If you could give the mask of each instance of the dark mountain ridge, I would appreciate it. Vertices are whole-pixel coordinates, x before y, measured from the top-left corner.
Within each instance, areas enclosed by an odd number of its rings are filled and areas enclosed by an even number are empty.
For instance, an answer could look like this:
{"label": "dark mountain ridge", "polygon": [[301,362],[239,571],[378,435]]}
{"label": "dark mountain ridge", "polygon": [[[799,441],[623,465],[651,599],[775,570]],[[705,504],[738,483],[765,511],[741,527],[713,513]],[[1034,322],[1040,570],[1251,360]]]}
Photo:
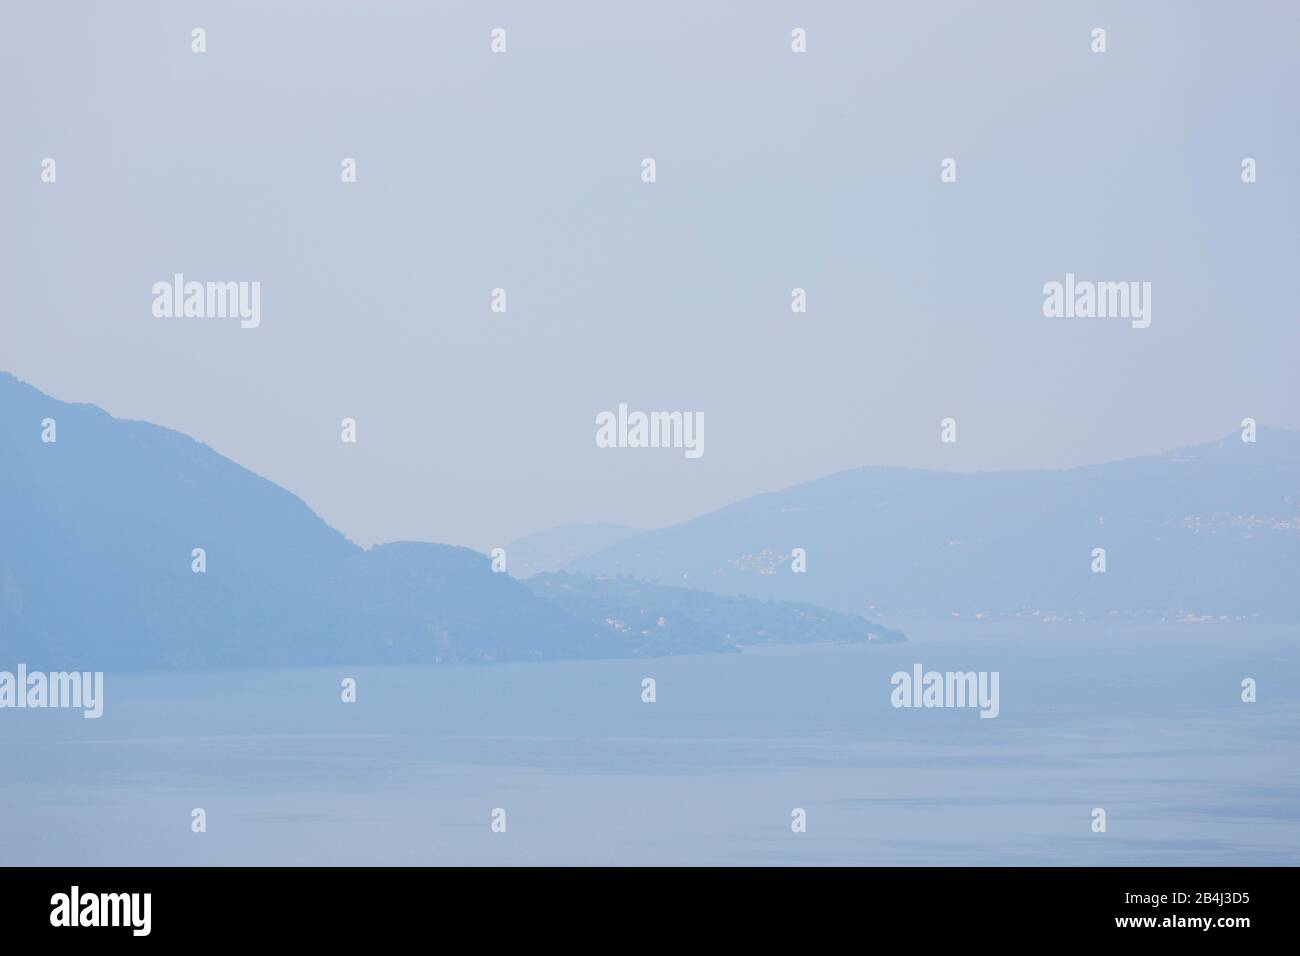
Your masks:
{"label": "dark mountain ridge", "polygon": [[[631,619],[645,612],[643,595],[628,587],[596,599],[597,587],[553,601],[506,574],[493,573],[488,558],[466,548],[404,541],[363,550],[326,524],[299,498],[180,433],[146,423],[117,420],[95,406],[61,403],[5,373],[0,373],[0,656],[38,668],[77,669],[407,663],[458,663],[731,651],[753,631],[763,641],[769,618],[790,622],[788,610],[758,604],[742,611],[724,598],[734,627],[723,632],[675,612],[649,641],[629,642],[606,618]],[[837,617],[845,640],[865,632],[868,622]],[[708,616],[709,594],[690,597],[694,617]],[[193,551],[204,549],[205,571],[195,574]],[[53,443],[42,440],[47,418],[54,421]],[[790,639],[817,639],[782,625]]]}

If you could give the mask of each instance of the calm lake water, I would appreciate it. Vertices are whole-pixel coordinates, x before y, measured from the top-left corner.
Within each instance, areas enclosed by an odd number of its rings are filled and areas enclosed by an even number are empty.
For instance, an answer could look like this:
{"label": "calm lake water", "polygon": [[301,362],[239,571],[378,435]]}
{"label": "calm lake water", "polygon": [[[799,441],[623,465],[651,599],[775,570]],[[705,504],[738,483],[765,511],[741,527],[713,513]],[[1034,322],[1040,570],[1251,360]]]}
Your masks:
{"label": "calm lake water", "polygon": [[[77,711],[0,711],[0,864],[1154,864],[1294,864],[1300,861],[1300,660],[1295,633],[1232,626],[1117,629],[970,623],[908,626],[909,644],[885,646],[764,647],[735,655],[447,668],[372,668],[107,675],[104,717],[85,721]],[[973,710],[894,709],[889,677],[917,663],[928,669],[1000,671],[1000,716],[989,721]],[[358,702],[340,702],[340,680],[357,678]],[[1244,677],[1258,680],[1258,703],[1240,702]],[[641,703],[641,679],[657,680],[657,703]],[[207,833],[190,832],[193,807],[207,810]],[[807,833],[791,832],[791,809],[807,811]],[[1090,831],[1095,806],[1107,810],[1107,833]],[[491,812],[506,809],[507,833],[492,833]]]}

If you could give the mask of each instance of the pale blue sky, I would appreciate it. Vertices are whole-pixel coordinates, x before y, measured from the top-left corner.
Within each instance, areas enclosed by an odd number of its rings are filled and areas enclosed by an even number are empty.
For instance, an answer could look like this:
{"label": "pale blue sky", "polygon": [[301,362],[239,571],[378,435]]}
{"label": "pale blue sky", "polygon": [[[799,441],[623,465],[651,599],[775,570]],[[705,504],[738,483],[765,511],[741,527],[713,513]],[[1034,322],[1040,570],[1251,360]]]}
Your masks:
{"label": "pale blue sky", "polygon": [[[490,547],[536,529],[579,520],[661,526],[753,494],[867,463],[975,469],[1058,467],[1148,452],[1223,436],[1245,417],[1298,429],[1296,301],[1300,8],[1288,3],[662,3],[636,8],[596,2],[340,5],[285,3],[4,4],[0,34],[0,217],[0,366],[55,396],[180,429],[296,493],[354,541],[421,539]],[[150,285],[179,271],[192,278],[261,281],[262,327],[152,317]],[[1153,325],[1043,318],[1041,287],[1065,275],[1153,282]],[[596,449],[594,416],[625,401],[634,408],[703,411],[707,454]],[[958,418],[959,444],[940,445],[938,421]],[[489,30],[507,28],[509,54],[488,53]],[[808,289],[809,314],[790,314],[791,287]],[[360,422],[356,447],[338,441],[343,416]],[[359,183],[338,182],[342,157],[358,158]],[[489,291],[508,289],[509,313],[489,313]],[[959,182],[940,184],[939,161],[957,158]],[[190,53],[191,27],[208,29],[208,53]],[[1239,182],[1243,156],[1259,161],[1259,183]],[[39,183],[40,160],[58,160],[58,184]],[[1089,31],[1107,28],[1109,52],[1090,53]],[[643,156],[658,160],[657,184],[638,181]],[[788,50],[794,26],[808,30],[808,54]]]}

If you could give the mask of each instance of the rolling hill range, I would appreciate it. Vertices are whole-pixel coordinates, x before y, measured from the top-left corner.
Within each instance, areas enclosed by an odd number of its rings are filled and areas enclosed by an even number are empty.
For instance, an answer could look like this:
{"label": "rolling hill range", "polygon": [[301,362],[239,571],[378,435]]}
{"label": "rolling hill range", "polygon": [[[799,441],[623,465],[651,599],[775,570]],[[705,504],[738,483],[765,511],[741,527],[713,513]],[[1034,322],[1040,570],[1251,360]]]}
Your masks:
{"label": "rolling hill range", "polygon": [[[812,603],[852,613],[882,614],[894,622],[908,617],[1017,615],[1090,620],[1300,619],[1300,434],[1261,428],[1254,444],[1233,433],[1222,440],[1163,454],[1065,470],[966,474],[881,467],[857,469],[745,500],[682,524],[634,536],[568,563],[567,570],[588,574],[620,574],[716,592]],[[796,547],[807,551],[807,573],[792,573],[790,555]],[[1105,548],[1106,572],[1094,574],[1092,552]]]}
{"label": "rolling hill range", "polygon": [[[666,589],[647,591],[629,582],[585,583],[554,590],[529,587],[508,575],[493,573],[488,558],[469,549],[429,543],[394,543],[363,550],[321,520],[300,499],[182,434],[146,423],[117,420],[95,406],[61,403],[6,373],[0,373],[0,656],[35,667],[81,669],[399,663],[451,663],[734,651],[739,644],[772,640],[864,640],[888,632],[857,617]],[[204,549],[205,570],[195,573],[194,549]],[[654,625],[630,630],[627,624],[645,619]]]}

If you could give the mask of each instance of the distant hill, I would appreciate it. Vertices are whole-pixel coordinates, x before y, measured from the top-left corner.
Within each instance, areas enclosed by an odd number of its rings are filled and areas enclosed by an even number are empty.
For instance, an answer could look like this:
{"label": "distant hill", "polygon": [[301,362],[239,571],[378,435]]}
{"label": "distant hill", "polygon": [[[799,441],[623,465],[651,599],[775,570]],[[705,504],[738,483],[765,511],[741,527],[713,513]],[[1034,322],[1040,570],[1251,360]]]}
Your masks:
{"label": "distant hill", "polygon": [[[675,618],[653,641],[630,642],[604,618],[631,619],[641,611],[640,596],[625,590],[622,604],[593,585],[591,600],[536,592],[507,574],[492,574],[489,558],[468,549],[435,544],[396,543],[363,550],[329,527],[299,499],[184,435],[149,424],[117,420],[94,406],[62,403],[7,374],[0,373],[0,652],[10,665],[88,670],[120,668],[463,662],[715,652],[735,649],[729,633]],[[752,611],[751,625],[768,613],[788,632],[788,610]],[[695,595],[692,612],[707,623],[709,595]],[[192,550],[205,549],[206,572],[193,573]],[[42,442],[42,421],[54,419],[57,442]]]}
{"label": "distant hill", "polygon": [[715,642],[725,646],[764,644],[895,642],[906,640],[901,632],[871,623],[855,615],[844,614],[809,605],[764,601],[741,597],[721,597],[696,590],[660,585],[628,578],[593,578],[560,572],[535,576],[527,582],[533,592],[573,614],[589,615],[593,612],[636,657],[661,654],[676,641]]}
{"label": "distant hill", "polygon": [[605,549],[638,533],[639,529],[614,524],[573,524],[536,532],[518,539],[507,546],[507,565],[510,574],[521,579],[548,572],[558,571],[579,558]]}
{"label": "distant hill", "polygon": [[[814,603],[848,612],[899,619],[943,615],[1017,615],[1095,620],[1294,619],[1300,618],[1300,434],[1261,428],[1256,443],[1243,443],[1237,433],[1215,442],[1154,456],[1057,471],[961,474],[885,467],[861,468],[745,500],[674,527],[641,533],[569,564],[577,573],[629,576],[718,592]],[[807,573],[792,573],[790,554],[795,547],[807,551]],[[1092,549],[1106,549],[1106,573],[1092,573]]]}

